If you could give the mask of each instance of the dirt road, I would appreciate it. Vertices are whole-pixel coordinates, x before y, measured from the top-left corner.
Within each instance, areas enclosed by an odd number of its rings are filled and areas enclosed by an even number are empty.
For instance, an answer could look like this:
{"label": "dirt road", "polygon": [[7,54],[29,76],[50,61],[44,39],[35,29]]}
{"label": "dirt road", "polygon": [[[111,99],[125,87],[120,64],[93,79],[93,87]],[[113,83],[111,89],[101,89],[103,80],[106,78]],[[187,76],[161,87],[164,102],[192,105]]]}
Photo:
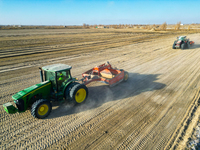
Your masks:
{"label": "dirt road", "polygon": [[[19,39],[13,42],[13,45],[6,45],[5,38],[13,37],[14,33],[5,33],[0,35],[0,41],[4,48],[1,48],[1,53],[6,52],[4,57],[0,59],[0,120],[0,149],[104,149],[160,149],[181,148],[185,147],[184,140],[191,135],[187,133],[188,125],[192,126],[195,125],[195,113],[198,109],[200,81],[200,39],[200,34],[188,34],[188,38],[195,41],[195,46],[186,50],[172,49],[172,44],[175,39],[174,35],[169,34],[153,33],[146,34],[137,33],[137,39],[134,33],[119,34],[114,30],[111,32],[97,32],[94,30],[88,30],[90,37],[83,34],[83,36],[88,37],[87,41],[73,42],[65,43],[68,39],[61,41],[58,39],[64,37],[61,32],[31,32],[31,37],[29,37],[30,33],[25,32],[20,34],[15,32]],[[4,112],[2,104],[8,102],[12,102],[11,96],[17,92],[36,83],[40,82],[38,67],[54,63],[64,63],[72,66],[72,75],[80,78],[82,73],[87,70],[108,60],[112,65],[125,70],[129,72],[129,80],[114,87],[110,88],[106,85],[96,82],[88,85],[89,92],[89,96],[85,104],[73,107],[66,103],[62,104],[54,104],[53,109],[49,117],[43,120],[34,119],[31,115],[29,110],[24,113],[9,115]],[[55,44],[48,41],[38,44],[39,38],[46,36],[47,33],[49,38],[56,39]],[[19,42],[20,38],[25,38],[24,44],[28,46],[20,47]],[[35,45],[30,46],[31,40],[34,36],[40,36],[35,38]],[[26,55],[16,55],[15,50],[26,53]],[[76,35],[75,31],[70,30],[63,35],[71,34]],[[92,40],[91,34],[95,37],[98,34],[102,41],[97,38]],[[41,53],[34,52],[35,47],[36,48]],[[67,47],[71,44],[72,51]],[[8,56],[12,54],[16,56]]]}

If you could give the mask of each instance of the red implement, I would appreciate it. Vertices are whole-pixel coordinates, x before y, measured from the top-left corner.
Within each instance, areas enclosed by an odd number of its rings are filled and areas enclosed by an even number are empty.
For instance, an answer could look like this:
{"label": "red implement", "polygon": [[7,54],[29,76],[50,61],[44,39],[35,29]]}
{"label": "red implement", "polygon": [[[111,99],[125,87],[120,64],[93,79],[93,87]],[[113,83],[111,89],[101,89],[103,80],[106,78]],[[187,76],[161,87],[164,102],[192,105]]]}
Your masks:
{"label": "red implement", "polygon": [[90,84],[88,83],[95,81],[99,81],[108,84],[112,87],[113,86],[121,82],[122,81],[126,81],[128,78],[128,72],[127,72],[123,70],[113,69],[111,65],[109,63],[105,64],[105,63],[101,65],[93,68],[87,71],[82,74],[83,78],[82,80],[84,85]]}
{"label": "red implement", "polygon": [[194,45],[194,41],[190,41],[190,43],[189,41],[190,45]]}

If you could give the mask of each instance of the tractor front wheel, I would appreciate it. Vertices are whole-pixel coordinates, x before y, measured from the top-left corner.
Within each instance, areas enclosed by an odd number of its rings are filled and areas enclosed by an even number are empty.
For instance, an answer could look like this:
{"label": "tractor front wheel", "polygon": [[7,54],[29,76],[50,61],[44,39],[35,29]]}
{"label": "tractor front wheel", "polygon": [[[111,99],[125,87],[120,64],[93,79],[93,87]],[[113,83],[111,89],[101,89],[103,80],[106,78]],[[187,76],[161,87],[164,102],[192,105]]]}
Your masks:
{"label": "tractor front wheel", "polygon": [[42,119],[48,116],[50,113],[52,109],[52,105],[51,105],[50,101],[49,101],[45,99],[41,99],[33,103],[31,110],[31,113],[33,117],[37,118]]}
{"label": "tractor front wheel", "polygon": [[174,49],[176,49],[176,46],[175,48],[176,44],[174,43],[172,47]]}
{"label": "tractor front wheel", "polygon": [[70,97],[72,101],[76,104],[83,103],[86,99],[88,95],[88,88],[83,84],[77,84],[75,85],[74,85],[70,91]]}

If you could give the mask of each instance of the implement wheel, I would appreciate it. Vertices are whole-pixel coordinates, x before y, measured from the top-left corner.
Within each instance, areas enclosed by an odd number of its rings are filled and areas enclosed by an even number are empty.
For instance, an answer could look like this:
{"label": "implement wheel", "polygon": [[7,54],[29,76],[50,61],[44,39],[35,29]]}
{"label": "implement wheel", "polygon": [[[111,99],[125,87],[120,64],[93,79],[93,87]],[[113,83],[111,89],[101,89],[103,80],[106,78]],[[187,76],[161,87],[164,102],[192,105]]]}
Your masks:
{"label": "implement wheel", "polygon": [[88,95],[88,88],[83,84],[77,84],[75,85],[74,85],[70,91],[70,97],[72,101],[76,104],[83,103],[86,99]]}
{"label": "implement wheel", "polygon": [[127,81],[129,77],[129,76],[128,72],[124,71],[124,80],[122,81]]}
{"label": "implement wheel", "polygon": [[39,100],[34,103],[33,104],[31,109],[31,113],[33,117],[37,118],[42,119],[48,116],[50,113],[52,109],[52,105],[51,105],[50,101],[49,101],[45,99],[41,99]]}

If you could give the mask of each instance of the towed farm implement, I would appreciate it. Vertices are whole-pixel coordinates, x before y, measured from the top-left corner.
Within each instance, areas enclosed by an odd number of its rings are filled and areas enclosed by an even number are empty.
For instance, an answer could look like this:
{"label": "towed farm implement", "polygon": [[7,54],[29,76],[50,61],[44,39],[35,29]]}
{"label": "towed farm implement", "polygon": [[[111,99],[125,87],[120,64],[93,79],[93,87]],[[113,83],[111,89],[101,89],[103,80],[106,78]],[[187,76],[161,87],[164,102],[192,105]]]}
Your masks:
{"label": "towed farm implement", "polygon": [[30,109],[33,117],[41,119],[47,117],[50,113],[52,109],[51,101],[61,101],[65,100],[71,103],[78,104],[84,102],[88,96],[88,89],[86,85],[94,81],[99,81],[107,84],[111,87],[123,81],[127,81],[128,77],[128,72],[114,68],[109,63],[103,64],[93,68],[83,73],[82,76],[83,78],[79,80],[72,77],[70,71],[72,67],[64,64],[55,64],[46,66],[39,68],[40,70],[41,83],[36,84],[21,91],[12,96],[16,107],[11,104],[10,102],[3,104],[4,109],[8,114],[13,114],[17,112],[21,113],[27,111],[25,110]]}

